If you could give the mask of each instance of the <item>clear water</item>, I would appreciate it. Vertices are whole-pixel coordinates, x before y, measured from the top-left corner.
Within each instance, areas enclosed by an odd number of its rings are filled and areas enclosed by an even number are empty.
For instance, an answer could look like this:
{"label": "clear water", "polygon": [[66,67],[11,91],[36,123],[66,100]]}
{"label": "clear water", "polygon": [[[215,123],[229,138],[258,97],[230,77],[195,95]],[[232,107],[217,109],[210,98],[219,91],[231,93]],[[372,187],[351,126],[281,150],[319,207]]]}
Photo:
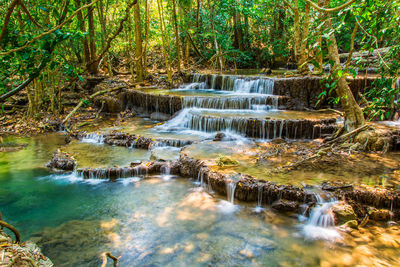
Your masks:
{"label": "clear water", "polygon": [[[316,266],[324,263],[342,265],[349,262],[355,264],[368,264],[383,263],[389,265],[399,265],[399,259],[396,242],[392,243],[385,241],[389,236],[391,241],[399,238],[399,227],[375,227],[373,231],[378,231],[384,239],[374,238],[378,234],[370,232],[363,233],[363,239],[341,233],[343,240],[338,243],[307,239],[302,232],[303,223],[298,221],[296,214],[283,215],[277,214],[269,209],[256,214],[253,210],[257,203],[241,203],[236,200],[237,209],[229,210],[225,196],[210,194],[190,180],[177,177],[165,179],[161,176],[154,176],[141,180],[134,177],[113,182],[91,180],[83,181],[72,175],[57,175],[48,173],[43,165],[63,142],[63,136],[50,135],[18,140],[29,144],[27,148],[18,152],[0,153],[0,209],[5,220],[16,226],[22,233],[23,240],[30,238],[37,242],[57,266],[98,266],[100,262],[100,254],[106,250],[121,257],[119,266],[201,266],[205,265],[244,266]],[[117,149],[105,152],[99,145],[94,145],[94,152],[98,147],[98,155],[92,155],[93,161],[104,153],[116,157],[122,152]],[[128,158],[133,161],[136,156]]]}

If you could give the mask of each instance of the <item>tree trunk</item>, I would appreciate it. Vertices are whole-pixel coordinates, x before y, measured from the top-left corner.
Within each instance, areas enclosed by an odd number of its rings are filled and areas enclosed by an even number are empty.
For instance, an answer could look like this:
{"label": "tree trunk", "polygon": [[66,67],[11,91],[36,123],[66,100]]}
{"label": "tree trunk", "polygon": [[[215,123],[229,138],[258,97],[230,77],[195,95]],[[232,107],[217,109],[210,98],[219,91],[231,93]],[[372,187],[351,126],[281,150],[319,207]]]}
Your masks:
{"label": "tree trunk", "polygon": [[90,60],[91,60],[88,67],[88,70],[90,74],[97,74],[98,72],[98,61],[94,60],[96,59],[96,52],[95,33],[95,29],[94,20],[93,7],[88,8],[88,24],[89,30],[90,56]]}
{"label": "tree trunk", "polygon": [[[90,54],[89,46],[87,36],[84,36],[82,40],[83,49],[85,62],[86,66],[91,61]],[[82,33],[86,32],[85,22],[83,18],[83,15],[81,11],[79,11],[77,15],[78,20],[79,28]],[[75,8],[79,8],[81,5],[81,1],[79,0],[75,0],[76,5],[77,7]]]}
{"label": "tree trunk", "polygon": [[[334,65],[331,72],[334,78],[337,82],[336,93],[340,100],[343,109],[345,114],[345,122],[344,124],[346,131],[350,132],[364,125],[365,123],[363,112],[356,101],[353,95],[344,75],[339,75],[339,72],[342,68],[340,61],[337,44],[330,16],[328,14],[328,18],[325,24],[328,29],[332,32],[329,36],[327,47],[330,60],[334,62]],[[329,5],[330,0],[328,0]]]}
{"label": "tree trunk", "polygon": [[310,4],[308,3],[307,2],[306,6],[302,28],[300,45],[299,54],[298,65],[298,69],[300,73],[307,74],[310,72],[308,66],[307,62],[308,60],[308,53],[307,40],[309,32],[310,11]]}
{"label": "tree trunk", "polygon": [[169,59],[167,51],[167,43],[165,39],[164,33],[165,31],[164,24],[163,13],[162,0],[157,0],[158,9],[161,33],[162,41],[162,50],[164,57],[166,68],[167,73],[168,77],[168,81],[172,86],[172,75],[170,66]]}
{"label": "tree trunk", "polygon": [[149,15],[150,17],[150,6],[148,2],[148,0],[145,1],[146,17],[146,24],[145,39],[143,53],[143,68],[144,76],[147,77],[147,50],[149,38],[150,22]]}
{"label": "tree trunk", "polygon": [[135,30],[136,50],[136,81],[138,82],[142,82],[143,80],[143,61],[142,54],[143,56],[142,41],[142,35],[141,24],[140,11],[139,0],[134,7]]}
{"label": "tree trunk", "polygon": [[181,59],[180,52],[181,54],[180,41],[179,32],[177,20],[177,16],[176,5],[175,0],[172,0],[173,8],[173,17],[175,32],[176,54],[177,52],[177,67],[179,74],[181,71]]}
{"label": "tree trunk", "polygon": [[[211,27],[213,34],[214,43],[216,51],[216,55],[218,55],[221,53],[219,47],[216,36],[216,33],[214,27],[214,19],[213,21],[214,14],[213,9],[211,6],[210,0],[208,0],[208,4],[209,12],[210,16],[209,17],[211,25]],[[223,56],[217,56],[220,68],[220,72],[222,72],[224,68]]]}
{"label": "tree trunk", "polygon": [[233,19],[234,37],[234,41],[233,46],[241,51],[244,51],[243,38],[243,31],[241,23],[241,14],[235,10],[234,12]]}

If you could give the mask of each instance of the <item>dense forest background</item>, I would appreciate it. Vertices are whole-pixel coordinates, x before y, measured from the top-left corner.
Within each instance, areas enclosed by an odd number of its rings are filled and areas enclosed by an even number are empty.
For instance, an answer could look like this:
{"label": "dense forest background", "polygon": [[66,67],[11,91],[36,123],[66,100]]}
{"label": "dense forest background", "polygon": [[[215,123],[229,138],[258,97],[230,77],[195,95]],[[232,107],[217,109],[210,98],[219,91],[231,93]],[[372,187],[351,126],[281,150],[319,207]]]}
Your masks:
{"label": "dense forest background", "polygon": [[[374,70],[382,78],[378,79],[374,88],[365,94],[371,118],[393,119],[397,108],[398,86],[395,85],[399,76],[400,2],[375,0],[285,0],[281,1],[263,0],[101,0],[60,0],[56,1],[40,0],[3,0],[0,5],[1,24],[0,41],[0,99],[2,103],[24,89],[30,102],[27,116],[33,116],[43,109],[58,114],[62,109],[62,95],[64,90],[87,75],[108,74],[132,74],[132,82],[151,81],[154,73],[165,74],[166,81],[172,86],[175,76],[184,70],[205,69],[223,70],[245,68],[279,68],[298,69],[298,74],[324,74],[327,78],[327,94],[338,86],[341,77],[363,73],[369,70],[369,61],[362,57],[358,61],[351,60],[354,51],[375,54],[378,62]],[[340,68],[333,51],[350,54],[340,58]],[[338,97],[347,97],[346,92]],[[355,126],[360,125],[355,118]]]}

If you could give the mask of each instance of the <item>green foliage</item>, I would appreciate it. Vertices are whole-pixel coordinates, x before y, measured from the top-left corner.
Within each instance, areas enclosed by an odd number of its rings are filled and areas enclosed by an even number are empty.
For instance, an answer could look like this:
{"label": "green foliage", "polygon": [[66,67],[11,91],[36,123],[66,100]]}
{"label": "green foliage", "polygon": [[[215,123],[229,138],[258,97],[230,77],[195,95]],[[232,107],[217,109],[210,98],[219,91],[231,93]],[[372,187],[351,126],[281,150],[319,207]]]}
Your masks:
{"label": "green foliage", "polygon": [[366,99],[370,101],[370,105],[363,110],[369,115],[369,119],[378,119],[383,120],[392,119],[396,112],[399,107],[397,102],[399,98],[399,86],[393,86],[393,79],[391,78],[381,77],[373,82],[373,86],[365,95]]}

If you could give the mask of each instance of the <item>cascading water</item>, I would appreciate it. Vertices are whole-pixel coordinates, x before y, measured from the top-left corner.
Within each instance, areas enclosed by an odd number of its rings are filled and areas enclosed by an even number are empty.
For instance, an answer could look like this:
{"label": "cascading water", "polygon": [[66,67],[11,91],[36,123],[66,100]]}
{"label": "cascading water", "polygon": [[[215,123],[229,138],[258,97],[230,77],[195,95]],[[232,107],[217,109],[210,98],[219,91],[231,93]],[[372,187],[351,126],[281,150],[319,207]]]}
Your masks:
{"label": "cascading water", "polygon": [[234,199],[236,186],[238,182],[239,178],[238,176],[232,176],[225,180],[227,196],[227,201],[223,200],[221,200],[218,206],[220,211],[224,213],[232,213],[238,210],[239,206],[234,204]]}
{"label": "cascading water", "polygon": [[233,204],[234,204],[234,196],[237,183],[238,182],[229,179],[229,180],[226,181],[227,198],[230,203]]}
{"label": "cascading water", "polygon": [[264,183],[259,183],[257,186],[258,191],[257,202],[257,206],[252,210],[256,213],[259,213],[265,210],[262,206],[263,197]]}
{"label": "cascading water", "polygon": [[171,171],[171,164],[168,160],[168,162],[165,163],[167,164],[163,164],[165,165],[161,167],[161,169],[162,179],[166,181],[170,180],[172,178]]}
{"label": "cascading water", "polygon": [[317,203],[313,209],[307,222],[303,227],[303,233],[306,238],[313,239],[321,239],[325,240],[334,241],[341,237],[339,233],[335,228],[334,217],[332,210],[332,206],[337,203],[336,198],[329,198],[328,200],[324,200],[320,195],[316,195]]}
{"label": "cascading water", "polygon": [[90,134],[86,134],[86,136],[82,138],[81,142],[91,143],[104,144],[104,136],[102,134],[94,133],[88,133]]}
{"label": "cascading water", "polygon": [[[270,125],[264,122],[263,112],[273,109],[277,109],[280,102],[280,96],[273,96],[274,86],[274,79],[269,78],[249,77],[245,77],[225,75],[221,76],[201,74],[194,74],[192,83],[185,87],[186,89],[205,88],[222,91],[231,91],[230,95],[192,96],[194,97],[187,96],[183,97],[182,109],[178,115],[164,124],[156,127],[160,130],[170,132],[177,131],[190,134],[192,131],[205,133],[204,136],[210,137],[216,132],[221,131],[228,132],[250,137],[255,137],[264,139],[267,136],[281,137],[284,125],[280,123],[280,129],[276,128],[277,124],[274,124],[271,134],[269,129]],[[259,133],[253,132],[247,133],[250,126],[254,132],[254,129],[259,128]],[[257,121],[252,118],[262,118]],[[254,124],[248,126],[249,121]],[[224,115],[227,110],[230,114]]]}

